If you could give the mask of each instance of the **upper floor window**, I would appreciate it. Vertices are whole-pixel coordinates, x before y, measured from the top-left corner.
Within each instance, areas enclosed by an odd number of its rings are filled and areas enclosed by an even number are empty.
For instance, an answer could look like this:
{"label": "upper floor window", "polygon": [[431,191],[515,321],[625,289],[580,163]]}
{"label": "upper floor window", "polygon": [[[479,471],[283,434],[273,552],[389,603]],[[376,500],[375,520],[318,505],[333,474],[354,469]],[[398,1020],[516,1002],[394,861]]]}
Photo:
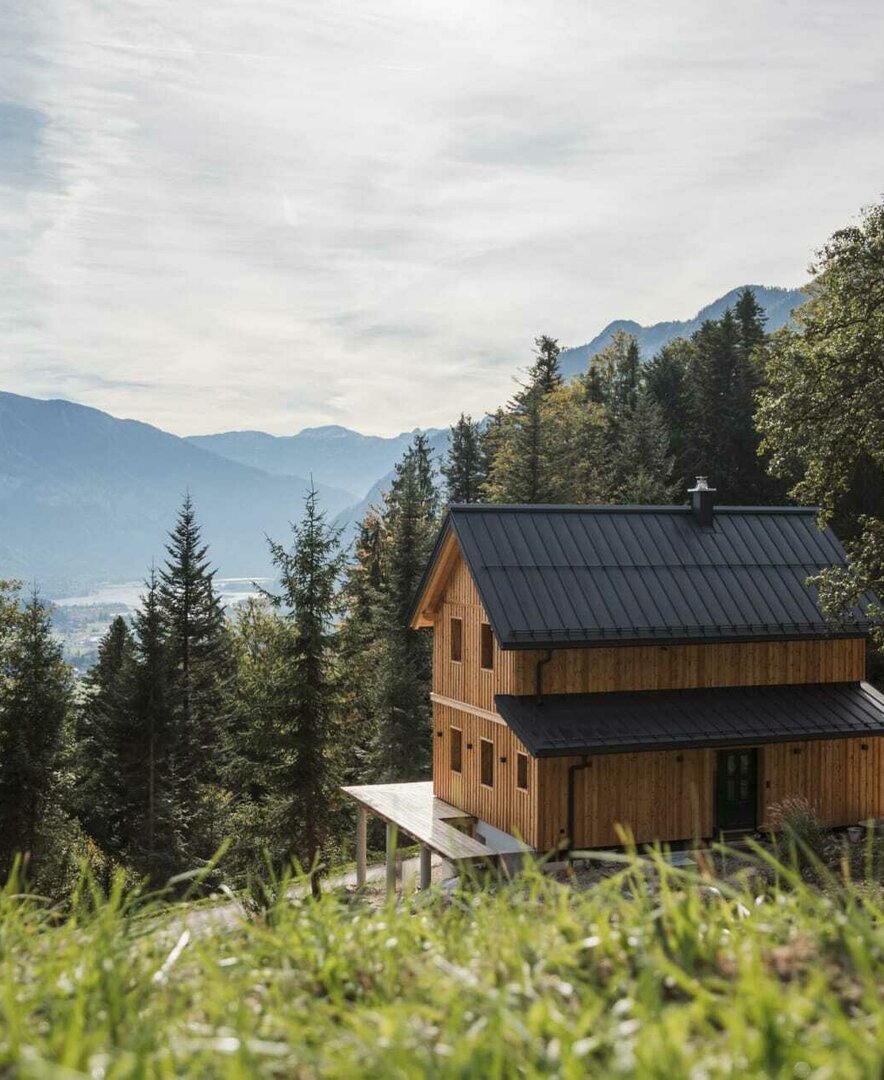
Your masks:
{"label": "upper floor window", "polygon": [[521,753],[517,753],[517,785],[518,789],[528,791],[529,776],[528,759],[527,755]]}
{"label": "upper floor window", "polygon": [[454,616],[450,620],[450,660],[458,663],[462,661],[463,647],[463,619]]}
{"label": "upper floor window", "polygon": [[490,624],[486,623],[482,623],[480,636],[481,652],[481,668],[488,670],[492,670],[494,666],[494,643],[492,631]]}
{"label": "upper floor window", "polygon": [[492,742],[484,739],[480,739],[480,780],[482,785],[489,786],[493,786],[494,778],[494,747]]}

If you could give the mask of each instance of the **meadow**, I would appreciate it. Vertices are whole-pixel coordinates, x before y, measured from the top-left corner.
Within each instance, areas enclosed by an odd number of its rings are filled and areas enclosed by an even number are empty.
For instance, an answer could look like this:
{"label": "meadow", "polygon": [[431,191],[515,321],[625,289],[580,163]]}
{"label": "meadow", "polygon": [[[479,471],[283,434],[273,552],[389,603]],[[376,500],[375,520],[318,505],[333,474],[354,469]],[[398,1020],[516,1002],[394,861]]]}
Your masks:
{"label": "meadow", "polygon": [[884,900],[878,888],[794,859],[783,865],[762,851],[740,871],[715,879],[709,865],[671,866],[658,854],[608,863],[605,876],[589,889],[544,875],[536,866],[512,882],[467,881],[455,891],[436,889],[388,903],[379,895],[330,890],[316,901],[293,881],[276,882],[272,901],[250,915],[229,900],[171,905],[116,884],[106,896],[86,879],[65,908],[22,894],[13,879],[0,896],[0,1074],[24,1078],[247,1077],[477,1077],[613,1075],[701,1080],[705,1077],[879,1077],[884,1063]]}

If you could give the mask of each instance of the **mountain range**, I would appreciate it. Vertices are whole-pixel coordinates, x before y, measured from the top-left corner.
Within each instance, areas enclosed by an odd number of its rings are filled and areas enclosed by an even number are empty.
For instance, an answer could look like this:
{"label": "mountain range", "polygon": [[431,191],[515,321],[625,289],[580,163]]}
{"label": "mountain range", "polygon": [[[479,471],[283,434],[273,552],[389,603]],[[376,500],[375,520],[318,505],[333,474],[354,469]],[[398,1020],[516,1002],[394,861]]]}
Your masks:
{"label": "mountain range", "polygon": [[566,378],[585,370],[590,359],[609,345],[617,331],[624,331],[636,336],[643,359],[650,358],[666,344],[679,337],[690,337],[706,320],[719,320],[728,307],[733,307],[742,292],[748,287],[754,292],[757,301],[764,310],[767,317],[766,329],[771,332],[790,322],[791,312],[808,298],[801,289],[789,289],[756,285],[737,287],[704,307],[690,320],[661,322],[646,327],[630,320],[616,320],[608,324],[599,334],[586,344],[564,350],[560,357],[561,369]]}
{"label": "mountain range", "polygon": [[[140,579],[153,561],[163,561],[165,539],[186,490],[191,492],[215,563],[226,577],[260,577],[270,572],[266,536],[286,541],[291,520],[298,518],[304,494],[312,480],[328,513],[349,537],[355,524],[390,485],[394,465],[413,438],[413,430],[388,438],[364,435],[337,425],[309,428],[288,437],[253,431],[238,431],[181,438],[144,423],[117,418],[93,408],[62,400],[39,400],[0,391],[0,577],[37,581],[45,595],[61,596],[84,591],[99,583]],[[635,334],[646,357],[677,336],[690,335],[706,318],[718,318],[742,290],[734,290],[702,310],[694,319],[645,327],[623,320],[613,322],[587,344],[562,352],[563,370],[567,376],[585,369],[589,359],[604,347],[618,328]],[[767,314],[769,330],[781,326],[804,297],[799,290],[752,287]],[[445,453],[448,429],[428,429],[430,445],[438,459]]]}
{"label": "mountain range", "polygon": [[[392,463],[401,457],[417,430],[403,433],[390,438],[365,435],[338,425],[307,428],[292,436],[274,436],[258,431],[235,431],[212,435],[190,436],[187,441],[201,448],[240,464],[256,468],[275,475],[312,477],[317,484],[329,484],[350,492],[350,503],[358,502],[375,483],[390,470]],[[432,437],[442,433],[430,428],[427,433]]]}
{"label": "mountain range", "polygon": [[[222,458],[148,424],[116,418],[92,408],[60,400],[44,401],[0,392],[0,576],[38,581],[43,590],[53,595],[102,582],[142,577],[152,560],[163,560],[165,536],[187,489],[192,493],[216,562],[230,576],[261,574],[268,564],[264,533],[284,539],[308,484],[304,477],[275,475]],[[353,501],[353,494],[328,485],[318,485],[323,503],[334,514]]]}

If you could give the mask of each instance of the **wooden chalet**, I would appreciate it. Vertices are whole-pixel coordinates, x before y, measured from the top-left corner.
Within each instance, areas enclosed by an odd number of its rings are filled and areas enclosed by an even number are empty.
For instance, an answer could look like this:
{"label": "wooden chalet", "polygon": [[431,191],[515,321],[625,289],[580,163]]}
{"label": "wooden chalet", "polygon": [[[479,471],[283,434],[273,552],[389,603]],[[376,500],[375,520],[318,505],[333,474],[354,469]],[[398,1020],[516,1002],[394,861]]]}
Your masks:
{"label": "wooden chalet", "polygon": [[[392,799],[409,791],[435,822],[435,835],[415,838],[441,855],[448,832],[466,832],[492,853],[513,851],[520,841],[537,852],[568,851],[618,845],[627,829],[637,843],[686,841],[766,828],[772,807],[789,796],[805,796],[828,826],[841,826],[884,814],[884,697],[865,682],[865,600],[839,628],[826,623],[808,578],[824,568],[845,564],[845,553],[831,529],[819,530],[812,508],[714,506],[715,493],[699,480],[690,506],[452,506],[445,519],[414,608],[412,627],[433,629],[433,779],[430,785],[392,785],[384,790]],[[411,835],[406,815],[376,809],[382,788],[347,789],[360,805]]]}

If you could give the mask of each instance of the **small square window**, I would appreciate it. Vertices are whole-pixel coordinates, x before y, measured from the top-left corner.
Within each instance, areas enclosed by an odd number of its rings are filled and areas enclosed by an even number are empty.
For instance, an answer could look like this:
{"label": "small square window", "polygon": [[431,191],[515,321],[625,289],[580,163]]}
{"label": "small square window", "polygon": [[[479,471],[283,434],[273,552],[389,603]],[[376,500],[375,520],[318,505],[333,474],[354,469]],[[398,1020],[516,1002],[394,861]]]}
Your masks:
{"label": "small square window", "polygon": [[521,753],[517,753],[517,787],[521,790],[528,791],[529,778],[528,759],[527,755]]}
{"label": "small square window", "polygon": [[492,742],[484,739],[480,739],[480,776],[481,784],[489,787],[493,786],[494,778],[494,747]]}
{"label": "small square window", "polygon": [[486,623],[481,623],[481,668],[487,670],[493,670],[494,662],[494,643],[492,631],[490,624]]}
{"label": "small square window", "polygon": [[453,616],[450,620],[450,659],[454,662],[462,662],[463,640],[463,619]]}
{"label": "small square window", "polygon": [[450,767],[453,772],[462,773],[462,733],[461,729],[455,727],[451,727],[450,732]]}

